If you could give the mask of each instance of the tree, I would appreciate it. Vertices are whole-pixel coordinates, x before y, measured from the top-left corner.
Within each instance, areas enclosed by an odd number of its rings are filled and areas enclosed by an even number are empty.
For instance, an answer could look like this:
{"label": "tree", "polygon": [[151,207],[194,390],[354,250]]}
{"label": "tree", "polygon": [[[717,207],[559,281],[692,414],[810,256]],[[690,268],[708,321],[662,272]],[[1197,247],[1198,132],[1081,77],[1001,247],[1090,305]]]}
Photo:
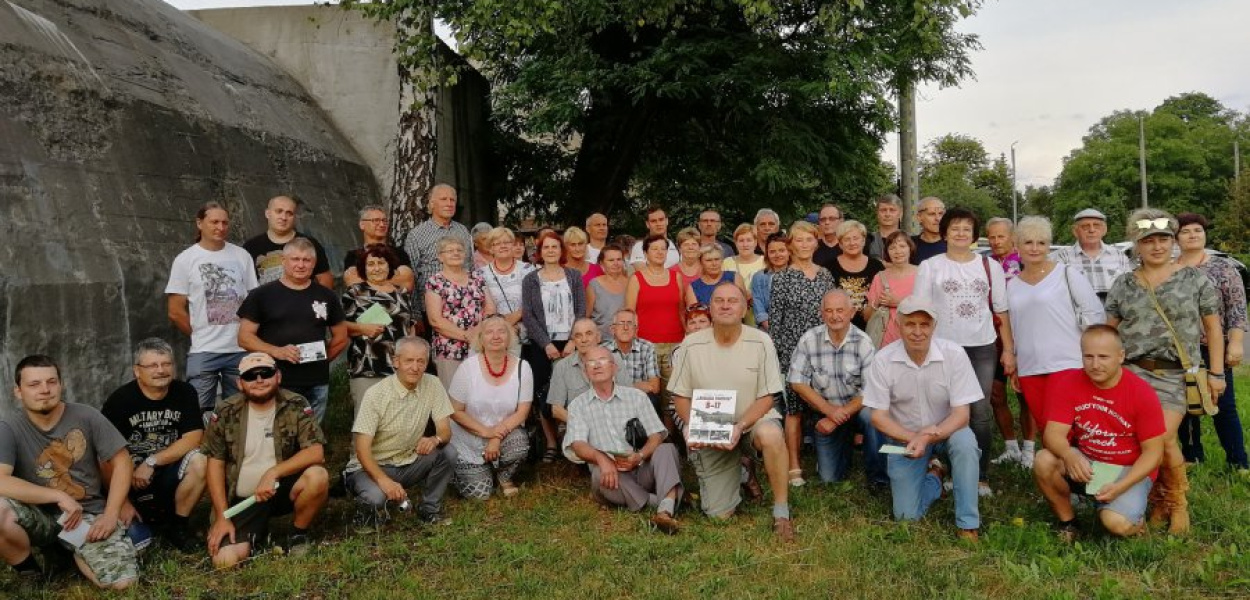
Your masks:
{"label": "tree", "polygon": [[1000,156],[991,162],[981,140],[961,134],[948,134],[931,140],[926,146],[920,160],[920,188],[922,195],[941,197],[947,206],[959,206],[972,210],[984,221],[991,217],[1011,214],[1012,182],[1005,156]]}
{"label": "tree", "polygon": [[[1214,216],[1228,197],[1228,181],[1233,175],[1233,138],[1247,133],[1245,119],[1206,94],[1188,93],[1167,99],[1152,111],[1118,111],[1100,120],[1083,139],[1082,146],[1068,155],[1053,188],[1052,219],[1057,223],[1066,222],[1078,211],[1091,207],[1103,210],[1112,225],[1108,238],[1112,240],[1122,239],[1123,229],[1113,224],[1123,224],[1129,213],[1141,205],[1140,178],[1138,163],[1139,119],[1144,119],[1146,142],[1147,190],[1149,204],[1175,213],[1189,211]],[[1064,228],[1056,228],[1056,236],[1062,241],[1071,240],[1071,233]]]}
{"label": "tree", "polygon": [[[885,169],[877,157],[883,134],[892,126],[893,79],[903,70],[916,80],[954,84],[970,73],[967,51],[978,47],[975,36],[954,31],[954,23],[975,11],[981,0],[865,0],[794,3],[771,0],[541,0],[399,0],[370,3],[348,0],[342,3],[381,19],[393,19],[420,6],[452,26],[462,54],[494,80],[494,116],[509,177],[499,191],[508,208],[570,222],[596,211],[632,214],[640,205],[655,201],[670,205],[731,207],[773,205],[802,212],[825,200],[864,201],[883,189]],[[427,61],[431,44],[416,28],[396,49],[415,73],[428,73],[440,83],[454,77],[454,69]]]}
{"label": "tree", "polygon": [[1216,248],[1229,253],[1243,255],[1250,254],[1250,180],[1243,178],[1241,182],[1231,181],[1228,186],[1228,198],[1214,223],[1211,234]]}

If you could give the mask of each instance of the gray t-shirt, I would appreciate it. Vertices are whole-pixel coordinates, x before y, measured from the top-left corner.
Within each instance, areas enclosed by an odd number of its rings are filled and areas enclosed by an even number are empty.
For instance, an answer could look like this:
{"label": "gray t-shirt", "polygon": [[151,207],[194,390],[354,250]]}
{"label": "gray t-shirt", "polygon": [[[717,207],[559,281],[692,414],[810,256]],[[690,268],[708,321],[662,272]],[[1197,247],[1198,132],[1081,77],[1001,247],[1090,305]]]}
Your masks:
{"label": "gray t-shirt", "polygon": [[81,504],[85,513],[95,515],[103,513],[106,505],[105,491],[101,479],[100,462],[109,460],[126,447],[126,441],[111,423],[97,410],[86,405],[66,403],[62,419],[49,431],[40,431],[23,414],[0,423],[0,464],[12,466],[14,476],[26,481],[65,492]]}

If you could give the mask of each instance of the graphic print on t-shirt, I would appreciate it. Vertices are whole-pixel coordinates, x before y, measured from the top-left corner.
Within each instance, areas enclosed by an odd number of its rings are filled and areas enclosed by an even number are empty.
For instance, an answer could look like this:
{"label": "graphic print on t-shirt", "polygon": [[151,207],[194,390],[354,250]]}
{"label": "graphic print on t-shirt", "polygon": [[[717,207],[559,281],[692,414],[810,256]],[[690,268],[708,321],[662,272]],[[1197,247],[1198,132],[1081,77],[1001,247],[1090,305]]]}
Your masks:
{"label": "graphic print on t-shirt", "polygon": [[177,441],[181,436],[178,430],[178,425],[183,418],[182,411],[169,409],[138,411],[127,420],[131,428],[130,434],[126,441],[135,463],[141,462],[141,457],[145,457],[160,451]]}
{"label": "graphic print on t-shirt", "polygon": [[989,291],[989,284],[981,279],[975,279],[971,281],[965,281],[961,279],[952,278],[941,281],[941,288],[950,300],[953,309],[952,314],[962,319],[975,319],[980,313],[981,309],[989,305],[985,300]]}
{"label": "graphic print on t-shirt", "polygon": [[327,303],[322,301],[312,301],[312,308],[314,317],[322,321],[328,320]]}
{"label": "graphic print on t-shirt", "polygon": [[84,456],[87,445],[86,438],[82,430],[76,428],[69,431],[64,439],[55,439],[46,446],[36,460],[36,475],[45,480],[44,486],[66,493],[77,501],[85,497],[85,488],[73,480],[70,473],[73,463]]}
{"label": "graphic print on t-shirt", "polygon": [[220,265],[209,262],[203,262],[197,265],[205,290],[206,310],[207,322],[212,325],[224,325],[238,322],[237,311],[243,300],[245,295],[240,293],[239,288],[240,274],[235,272],[232,265]]}
{"label": "graphic print on t-shirt", "polygon": [[282,261],[282,256],[283,248],[279,247],[275,250],[255,256],[255,261],[258,277],[258,283],[262,284],[277,280],[284,274],[284,269]]}

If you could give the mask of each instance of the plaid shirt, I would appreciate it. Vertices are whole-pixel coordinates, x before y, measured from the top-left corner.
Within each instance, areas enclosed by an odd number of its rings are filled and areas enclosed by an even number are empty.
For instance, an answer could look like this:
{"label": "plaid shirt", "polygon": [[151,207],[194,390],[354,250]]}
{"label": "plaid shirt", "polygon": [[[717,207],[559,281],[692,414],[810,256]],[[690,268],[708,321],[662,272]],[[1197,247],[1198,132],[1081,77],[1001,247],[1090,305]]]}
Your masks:
{"label": "plaid shirt", "polygon": [[1049,258],[1058,262],[1073,266],[1087,278],[1096,293],[1105,295],[1119,276],[1133,270],[1133,265],[1126,255],[1119,249],[1104,243],[1098,255],[1092,259],[1081,250],[1079,243],[1072,246],[1060,248],[1052,253]]}
{"label": "plaid shirt", "polygon": [[573,452],[572,445],[575,441],[582,441],[605,453],[628,454],[634,451],[626,439],[625,428],[630,419],[638,418],[649,436],[658,433],[666,435],[667,430],[659,418],[646,394],[634,388],[617,384],[611,397],[606,400],[601,399],[592,388],[575,398],[570,404],[568,422],[562,450],[570,460],[576,463],[585,462]]}
{"label": "plaid shirt", "polygon": [[801,337],[792,358],[787,380],[791,384],[802,384],[810,386],[830,403],[841,406],[862,395],[864,376],[875,355],[875,349],[869,336],[851,324],[841,346],[835,346],[829,336],[827,327],[823,324],[808,330]]}
{"label": "plaid shirt", "polygon": [[445,237],[456,237],[464,244],[466,261],[470,260],[474,247],[469,230],[461,223],[452,220],[446,228],[439,225],[431,219],[427,219],[409,232],[405,239],[404,248],[412,261],[412,266],[415,272],[415,296],[411,308],[415,315],[423,315],[425,311],[424,293],[425,284],[429,277],[441,269],[437,247],[438,243]]}
{"label": "plaid shirt", "polygon": [[631,382],[645,381],[659,376],[657,357],[654,344],[641,338],[635,338],[628,353],[621,352],[614,339],[601,344],[614,355],[620,357],[624,363]]}

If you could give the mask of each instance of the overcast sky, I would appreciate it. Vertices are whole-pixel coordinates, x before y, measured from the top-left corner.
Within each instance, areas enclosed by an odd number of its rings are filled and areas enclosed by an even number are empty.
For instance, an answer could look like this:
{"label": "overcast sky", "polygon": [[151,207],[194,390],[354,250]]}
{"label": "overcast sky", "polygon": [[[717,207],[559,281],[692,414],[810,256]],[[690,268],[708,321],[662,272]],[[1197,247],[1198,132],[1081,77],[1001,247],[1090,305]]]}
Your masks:
{"label": "overcast sky", "polygon": [[[1063,157],[1081,144],[1081,138],[1097,120],[1119,109],[1152,109],[1167,97],[1188,91],[1205,91],[1231,108],[1245,112],[1250,106],[1250,83],[1244,58],[1250,55],[1250,37],[1244,29],[1250,21],[1250,2],[1235,0],[989,0],[976,16],[961,23],[960,29],[979,34],[984,48],[972,56],[976,78],[954,89],[922,88],[918,95],[919,143],[947,133],[962,133],[981,139],[992,156],[1007,152],[1015,141],[1019,184],[1050,184],[1061,168]],[[165,0],[182,9],[271,4],[310,4],[305,0]],[[893,135],[883,153],[888,160],[897,163],[897,145]]]}

